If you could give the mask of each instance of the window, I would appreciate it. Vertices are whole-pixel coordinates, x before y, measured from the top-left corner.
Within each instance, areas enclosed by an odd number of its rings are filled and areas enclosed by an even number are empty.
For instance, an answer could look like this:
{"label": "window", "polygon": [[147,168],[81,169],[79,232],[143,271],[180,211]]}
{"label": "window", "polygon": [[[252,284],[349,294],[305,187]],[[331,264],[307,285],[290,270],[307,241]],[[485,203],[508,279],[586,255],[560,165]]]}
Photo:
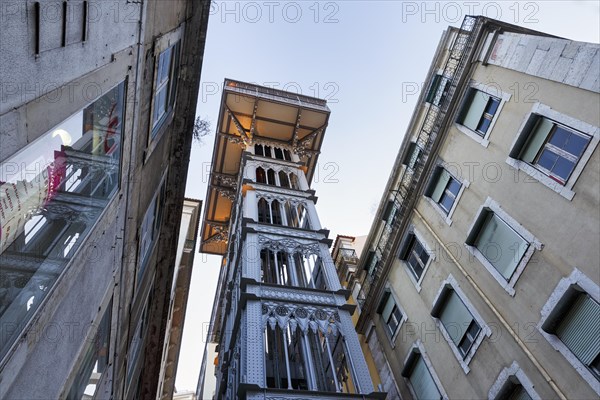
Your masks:
{"label": "window", "polygon": [[434,105],[439,106],[442,102],[446,94],[447,87],[449,83],[448,78],[441,76],[443,75],[438,74],[434,76],[434,77],[426,97],[426,102]]}
{"label": "window", "polygon": [[156,136],[159,128],[174,105],[175,100],[176,88],[179,60],[179,42],[178,42],[164,50],[158,55],[155,68],[156,70],[154,84],[152,123],[152,139]]}
{"label": "window", "polygon": [[383,320],[386,325],[387,331],[392,339],[397,332],[400,325],[403,320],[403,314],[396,302],[390,290],[387,288],[381,300],[377,311],[381,316]]}
{"label": "window", "polygon": [[121,82],[56,126],[49,127],[48,131],[0,164],[0,283],[0,325],[12,328],[0,335],[0,359],[21,334],[27,323],[69,262],[77,253],[88,234],[119,189],[121,173],[121,146],[125,123],[126,82]]}
{"label": "window", "polygon": [[258,167],[256,170],[256,179],[257,183],[267,184],[267,180],[265,172],[263,168],[262,167]]}
{"label": "window", "polygon": [[140,250],[139,255],[140,265],[138,273],[138,284],[140,283],[151,251],[157,241],[158,236],[162,220],[162,216],[165,200],[166,182],[163,177],[163,180],[156,194],[155,194],[148,207],[143,218],[139,233],[140,243]]}
{"label": "window", "polygon": [[272,223],[276,225],[282,225],[282,219],[281,206],[279,202],[280,201],[274,200],[271,203],[271,207]]}
{"label": "window", "polygon": [[475,256],[503,287],[511,295],[515,295],[514,286],[522,271],[531,257],[535,249],[541,250],[541,244],[527,231],[490,199],[488,199],[485,206],[480,211],[470,231],[466,241],[467,249]]}
{"label": "window", "polygon": [[468,91],[457,122],[483,137],[486,135],[499,108],[501,99],[477,89],[471,88]]}
{"label": "window", "polygon": [[276,185],[275,172],[273,169],[268,169],[267,172],[267,183],[270,185]]}
{"label": "window", "polygon": [[261,198],[258,202],[258,222],[263,223],[271,223],[271,219],[270,206],[268,202],[263,198]]}
{"label": "window", "polygon": [[416,231],[414,227],[410,227],[409,231],[401,242],[398,252],[399,259],[403,260],[408,273],[419,292],[421,288],[420,284],[424,276],[426,271],[434,257],[433,253],[429,248],[421,237]]}
{"label": "window", "polygon": [[449,215],[452,210],[461,190],[462,184],[445,169],[442,167],[437,167],[434,171],[430,184],[426,191],[426,196],[428,197],[438,205],[446,215]]}
{"label": "window", "polygon": [[408,149],[405,155],[403,160],[403,164],[407,166],[409,169],[414,170],[416,165],[418,164],[422,156],[422,150],[415,142],[411,142],[408,147]]}
{"label": "window", "polygon": [[596,301],[588,294],[584,292],[573,293],[563,301],[565,309],[556,318],[553,322],[546,325],[544,330],[557,336],[562,342],[577,358],[582,363],[595,375],[597,379],[600,379],[600,304]]}
{"label": "window", "polygon": [[519,159],[532,165],[557,182],[563,185],[567,182],[591,140],[591,137],[545,117],[533,115],[530,122],[533,126],[518,154]]}
{"label": "window", "polygon": [[500,373],[497,379],[488,392],[488,399],[493,400],[541,400],[540,396],[536,392],[533,384],[516,362],[513,362],[510,367],[505,367]]}
{"label": "window", "polygon": [[460,289],[455,279],[450,275],[441,288],[436,297],[431,314],[435,319],[436,323],[458,360],[465,373],[469,372],[468,365],[485,336],[489,336],[491,331]]}
{"label": "window", "polygon": [[420,281],[423,272],[429,261],[429,254],[414,234],[410,234],[408,238],[408,242],[406,246],[406,249],[402,255],[402,259],[407,263],[411,272],[416,280]]}
{"label": "window", "polygon": [[374,250],[370,250],[368,253],[365,261],[364,268],[367,272],[367,276],[371,281],[374,280],[377,270],[380,258],[378,252]]}
{"label": "window", "polygon": [[112,300],[108,305],[100,322],[95,336],[84,357],[83,362],[79,368],[67,396],[67,400],[79,400],[93,398],[97,387],[105,371],[108,369],[110,352],[109,351],[111,323],[112,309]]}
{"label": "window", "polygon": [[283,160],[284,158],[283,152],[282,149],[275,147],[274,149],[275,157],[276,159]]}
{"label": "window", "polygon": [[283,149],[284,159],[287,161],[292,161],[291,154],[289,150],[285,149]]}
{"label": "window", "polygon": [[280,171],[278,175],[279,175],[280,186],[286,188],[290,188],[290,184],[288,176],[284,171]]}
{"label": "window", "polygon": [[417,342],[417,344],[409,353],[400,374],[407,379],[414,398],[418,400],[446,399],[447,397],[443,391],[435,374],[420,342]]}
{"label": "window", "polygon": [[574,185],[597,145],[600,140],[600,129],[596,127],[556,111],[545,105],[536,102],[531,112],[524,121],[517,136],[514,141],[506,162],[513,167],[524,172],[569,200],[573,198],[575,194],[572,190]]}
{"label": "window", "polygon": [[263,146],[259,144],[255,144],[255,153],[256,155],[263,156],[264,154]]}
{"label": "window", "polygon": [[507,281],[511,278],[516,268],[530,244],[496,214],[491,212],[487,212],[474,244],[477,249],[494,267]]}
{"label": "window", "polygon": [[569,277],[561,279],[541,311],[542,317],[538,327],[540,332],[556,350],[562,354],[565,358],[590,385],[595,392],[600,396],[600,287],[576,268]]}
{"label": "window", "polygon": [[470,349],[481,329],[467,308],[455,292],[452,290],[448,293],[440,312],[439,317],[446,330],[459,351],[463,358],[467,355]]}

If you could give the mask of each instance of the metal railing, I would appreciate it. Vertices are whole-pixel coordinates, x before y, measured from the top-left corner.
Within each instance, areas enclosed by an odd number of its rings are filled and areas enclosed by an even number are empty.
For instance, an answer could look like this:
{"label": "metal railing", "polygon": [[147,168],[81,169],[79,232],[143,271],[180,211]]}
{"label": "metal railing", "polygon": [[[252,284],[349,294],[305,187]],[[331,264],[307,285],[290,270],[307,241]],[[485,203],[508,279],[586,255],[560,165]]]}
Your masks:
{"label": "metal railing", "polygon": [[469,53],[472,49],[480,27],[483,22],[482,18],[467,16],[464,20],[451,48],[443,69],[443,75],[448,81],[448,85],[440,85],[437,90],[447,93],[436,93],[436,98],[440,95],[441,100],[437,106],[433,104],[427,109],[424,120],[417,135],[416,142],[416,147],[407,166],[402,170],[398,185],[392,188],[388,193],[394,193],[393,201],[398,209],[397,215],[387,235],[381,235],[377,242],[372,248],[381,250],[382,255],[381,259],[373,275],[364,274],[358,300],[361,309],[370,309],[375,300],[377,286],[384,273],[383,269],[392,253],[394,240],[390,240],[392,236],[389,232],[396,234],[405,221],[410,215],[409,200],[418,188],[418,184],[432,148],[453,98],[462,75],[465,69]]}

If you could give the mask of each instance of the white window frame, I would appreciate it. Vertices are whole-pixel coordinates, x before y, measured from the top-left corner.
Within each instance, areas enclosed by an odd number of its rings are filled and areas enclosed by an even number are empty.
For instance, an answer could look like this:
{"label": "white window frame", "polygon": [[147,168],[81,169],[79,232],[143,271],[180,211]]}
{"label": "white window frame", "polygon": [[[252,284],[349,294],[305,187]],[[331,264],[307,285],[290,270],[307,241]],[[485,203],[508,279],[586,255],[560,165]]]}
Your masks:
{"label": "white window frame", "polygon": [[528,122],[534,114],[543,117],[550,119],[568,127],[583,133],[591,137],[589,144],[577,163],[569,178],[564,185],[554,180],[537,168],[526,162],[509,156],[505,162],[516,169],[524,172],[568,200],[572,200],[575,195],[573,188],[575,184],[592,155],[600,141],[600,128],[561,113],[542,103],[535,103],[530,112],[526,115],[512,144],[509,153],[513,152],[517,143],[522,136],[531,134],[526,129]]}
{"label": "white window frame", "polygon": [[516,292],[514,288],[523,271],[536,250],[541,251],[544,245],[531,233],[527,230],[516,220],[503,210],[499,204],[489,197],[488,197],[483,205],[479,207],[478,211],[467,232],[471,235],[484,209],[491,211],[498,216],[511,228],[526,241],[530,244],[513,273],[510,280],[506,280],[502,275],[474,245],[464,244],[467,249],[486,269],[510,296],[514,296]]}
{"label": "white window frame", "polygon": [[442,299],[444,293],[448,290],[453,290],[459,297],[475,321],[480,326],[480,331],[467,354],[463,357],[440,318],[432,317],[436,325],[449,345],[465,374],[470,372],[469,364],[474,356],[477,350],[485,337],[491,336],[491,330],[473,305],[469,300],[454,277],[450,274],[447,279],[443,282],[435,297],[432,305],[432,309],[437,308],[439,303]]}
{"label": "white window frame", "polygon": [[402,317],[398,324],[397,328],[393,334],[388,329],[387,321],[384,320],[382,315],[380,313],[379,318],[383,322],[383,326],[382,326],[386,333],[387,338],[390,342],[392,348],[395,348],[395,341],[401,329],[404,322],[408,320],[407,314],[401,305],[390,284],[388,283],[385,287],[384,292],[389,289],[390,294],[390,298],[392,298],[396,306],[400,310]]}
{"label": "white window frame", "polygon": [[[406,366],[413,353],[418,353],[423,360],[431,376],[435,383],[437,388],[441,395],[443,400],[448,400],[449,398],[437,374],[421,340],[422,339],[417,339],[409,350],[404,360],[402,365]],[[403,376],[406,384],[410,391],[413,398],[417,398],[409,378]]]}
{"label": "white window frame", "polygon": [[410,240],[409,237],[410,235],[414,235],[415,239],[419,241],[422,246],[429,255],[429,258],[427,262],[424,266],[423,271],[419,279],[417,280],[414,275],[408,261],[404,259],[400,259],[406,273],[411,281],[415,287],[418,293],[420,293],[422,289],[421,285],[426,274],[431,264],[436,257],[435,251],[431,249],[431,248],[417,229],[413,226],[410,226],[401,243],[402,246],[406,240]]}
{"label": "white window frame", "polygon": [[591,298],[600,303],[600,287],[578,269],[574,268],[571,274],[567,277],[561,279],[545,304],[541,310],[541,318],[537,326],[538,330],[554,349],[562,354],[565,358],[600,397],[600,381],[588,369],[555,334],[546,332],[542,327],[551,315],[559,302],[571,287],[575,286],[586,292]]}
{"label": "white window frame", "polygon": [[491,387],[488,393],[488,400],[497,400],[499,395],[502,393],[509,381],[516,379],[530,397],[534,400],[542,400],[541,398],[535,390],[533,384],[515,360],[510,367],[506,367],[501,371],[493,385]]}
{"label": "white window frame", "polygon": [[470,182],[466,179],[460,180],[453,174],[449,170],[451,166],[444,162],[442,162],[435,168],[440,167],[447,171],[450,175],[450,176],[461,184],[459,191],[451,208],[447,214],[441,206],[428,196],[424,195],[426,200],[435,210],[442,218],[447,225],[450,226],[452,225],[452,217],[463,194],[466,189],[470,187]]}
{"label": "white window frame", "polygon": [[[509,101],[512,95],[501,91],[497,85],[487,85],[472,80],[469,84],[467,91],[465,93],[465,97],[470,90],[475,89],[483,92],[489,95],[500,99],[500,103],[486,133],[483,137],[465,126],[458,122],[458,114],[455,120],[455,127],[460,131],[484,147],[488,147],[490,142],[489,139],[498,118],[502,110],[505,103]],[[459,114],[463,112],[463,108],[466,106],[465,99],[463,99],[463,103],[458,111]]]}

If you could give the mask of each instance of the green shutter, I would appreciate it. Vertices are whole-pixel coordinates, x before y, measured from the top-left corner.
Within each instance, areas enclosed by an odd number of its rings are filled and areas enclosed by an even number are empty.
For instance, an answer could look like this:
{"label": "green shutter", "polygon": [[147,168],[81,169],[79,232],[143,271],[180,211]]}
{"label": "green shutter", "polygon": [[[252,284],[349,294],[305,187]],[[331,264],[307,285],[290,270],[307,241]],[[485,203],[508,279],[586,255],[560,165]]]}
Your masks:
{"label": "green shutter", "polygon": [[556,334],[561,340],[576,356],[584,365],[589,365],[600,352],[600,305],[587,294],[581,294],[573,306],[567,313],[556,330]]}
{"label": "green shutter", "polygon": [[422,356],[419,356],[410,375],[410,381],[416,396],[417,400],[431,400],[435,399],[437,400],[441,399],[441,395],[432,377],[427,368]]}
{"label": "green shutter", "polygon": [[441,313],[440,319],[454,343],[458,346],[459,343],[473,319],[472,316],[464,304],[456,293],[453,290],[448,297],[445,305]]}
{"label": "green shutter", "polygon": [[472,130],[475,131],[483,114],[488,102],[490,96],[487,94],[477,90],[472,97],[470,104],[465,105],[469,107],[467,112],[463,119],[462,124],[463,125]]}
{"label": "green shutter", "polygon": [[431,196],[431,199],[437,203],[439,202],[450,179],[450,174],[444,169],[442,169],[442,171]]}
{"label": "green shutter", "polygon": [[532,163],[535,158],[539,152],[554,125],[552,121],[545,118],[540,118],[537,122],[534,128],[531,133],[520,158],[525,162]]}
{"label": "green shutter", "polygon": [[435,99],[438,88],[439,87],[442,76],[440,75],[436,75],[433,79],[432,83],[430,87],[427,95],[426,102],[431,103],[433,103],[434,98]]}
{"label": "green shutter", "polygon": [[390,295],[387,300],[386,304],[381,314],[384,321],[387,322],[392,312],[395,302],[392,296]]}
{"label": "green shutter", "polygon": [[528,250],[529,243],[526,241],[501,219],[494,213],[483,227],[479,236],[475,244],[477,248],[484,256],[505,279],[510,280],[511,277],[524,254]]}

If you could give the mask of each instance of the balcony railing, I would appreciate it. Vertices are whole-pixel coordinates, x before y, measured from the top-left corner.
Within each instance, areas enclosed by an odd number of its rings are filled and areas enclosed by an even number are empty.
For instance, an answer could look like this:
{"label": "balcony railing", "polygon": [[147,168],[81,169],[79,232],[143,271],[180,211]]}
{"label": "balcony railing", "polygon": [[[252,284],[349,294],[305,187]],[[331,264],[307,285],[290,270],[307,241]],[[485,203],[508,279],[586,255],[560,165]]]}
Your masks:
{"label": "balcony railing", "polygon": [[377,290],[373,290],[379,285],[384,273],[384,266],[388,264],[388,259],[393,253],[393,242],[390,233],[398,234],[400,228],[410,216],[409,203],[417,188],[430,153],[447,113],[449,106],[454,100],[454,95],[466,66],[468,56],[473,48],[475,40],[484,19],[467,15],[463,21],[462,25],[453,43],[444,67],[442,75],[449,81],[448,86],[440,85],[438,90],[444,90],[445,94],[441,98],[439,105],[432,104],[427,110],[422,124],[417,135],[416,144],[419,150],[413,153],[407,166],[401,171],[398,186],[391,188],[390,193],[394,194],[394,200],[398,213],[390,229],[379,237],[373,247],[381,252],[381,259],[372,274],[363,274],[361,289],[357,300],[361,308],[371,309],[376,300]]}

